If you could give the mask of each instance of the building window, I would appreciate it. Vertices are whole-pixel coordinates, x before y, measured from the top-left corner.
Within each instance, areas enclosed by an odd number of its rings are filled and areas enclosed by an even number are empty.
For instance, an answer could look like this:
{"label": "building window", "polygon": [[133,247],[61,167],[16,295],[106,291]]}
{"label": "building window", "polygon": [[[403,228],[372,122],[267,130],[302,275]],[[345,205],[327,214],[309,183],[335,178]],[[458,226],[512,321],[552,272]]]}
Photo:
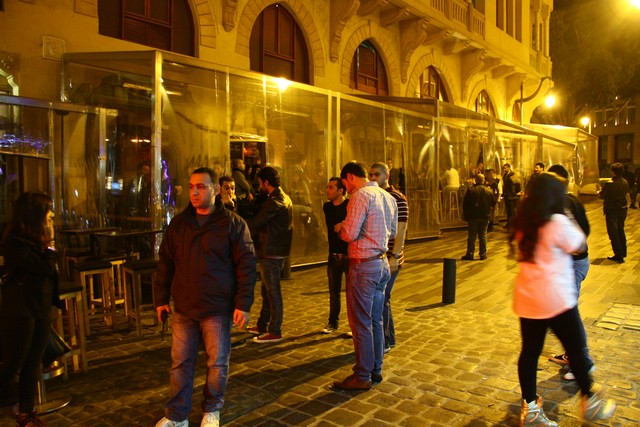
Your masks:
{"label": "building window", "polygon": [[433,66],[429,66],[420,76],[420,92],[419,94],[420,98],[434,98],[445,102],[449,102],[449,98],[447,94],[442,80],[439,73]]}
{"label": "building window", "polygon": [[615,155],[614,162],[631,162],[631,155],[633,147],[633,134],[619,134],[615,136],[614,142],[615,146]]}
{"label": "building window", "polygon": [[350,87],[360,91],[376,95],[388,95],[388,84],[385,66],[381,57],[371,42],[367,40],[361,43],[356,50],[352,60],[350,78]]}
{"label": "building window", "polygon": [[636,124],[636,106],[634,105],[629,105],[627,109],[627,116],[628,120],[627,124],[632,125]]}
{"label": "building window", "polygon": [[190,8],[187,0],[98,0],[99,34],[129,41],[151,47],[187,55],[193,56],[195,51],[194,23]]}
{"label": "building window", "polygon": [[254,71],[303,83],[310,83],[308,50],[301,30],[293,17],[282,5],[275,4],[264,9],[255,22],[252,30],[250,42],[250,68]]}
{"label": "building window", "polygon": [[504,22],[505,13],[504,8],[505,4],[504,3],[505,0],[496,0],[496,25],[499,29],[503,30],[505,29]]}
{"label": "building window", "polygon": [[608,162],[608,136],[604,135],[605,136],[600,136],[598,139],[598,162],[601,164],[607,164]]}
{"label": "building window", "polygon": [[598,110],[596,111],[595,112],[595,120],[593,126],[596,127],[600,126],[603,124],[604,120],[604,110]]}
{"label": "building window", "polygon": [[497,117],[496,113],[489,96],[487,92],[484,90],[480,92],[480,93],[476,99],[475,104],[475,111],[479,113],[491,115],[489,116],[493,117]]}

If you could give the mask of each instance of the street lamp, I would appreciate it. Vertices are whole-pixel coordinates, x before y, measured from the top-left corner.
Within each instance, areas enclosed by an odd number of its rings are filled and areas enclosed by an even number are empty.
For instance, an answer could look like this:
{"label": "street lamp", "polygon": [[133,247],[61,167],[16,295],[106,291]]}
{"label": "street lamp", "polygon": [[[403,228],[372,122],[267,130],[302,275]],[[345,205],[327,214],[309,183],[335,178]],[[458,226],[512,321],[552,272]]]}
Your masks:
{"label": "street lamp", "polygon": [[591,133],[591,121],[589,116],[583,116],[580,120],[580,122],[584,128],[587,128],[589,133]]}
{"label": "street lamp", "polygon": [[[529,101],[535,98],[538,94],[541,88],[544,81],[552,78],[549,76],[543,76],[540,80],[538,87],[532,95],[524,97],[523,93],[524,89],[524,81],[521,82],[520,87],[520,99],[515,101],[520,104],[520,125],[523,126],[524,112],[524,103]],[[553,98],[553,102],[555,102],[555,98]]]}

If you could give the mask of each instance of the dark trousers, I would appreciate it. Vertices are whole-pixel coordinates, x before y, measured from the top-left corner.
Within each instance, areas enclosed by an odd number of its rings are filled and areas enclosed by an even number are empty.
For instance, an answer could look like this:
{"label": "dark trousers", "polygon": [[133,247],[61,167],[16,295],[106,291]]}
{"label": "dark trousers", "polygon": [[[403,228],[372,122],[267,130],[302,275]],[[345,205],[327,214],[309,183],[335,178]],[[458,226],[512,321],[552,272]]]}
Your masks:
{"label": "dark trousers", "polygon": [[505,197],[505,210],[507,218],[507,228],[510,232],[513,226],[513,222],[515,219],[516,211],[516,207],[518,202],[518,198],[509,199]]}
{"label": "dark trousers", "polygon": [[534,401],[536,397],[536,379],[538,360],[542,352],[547,329],[551,328],[561,342],[571,363],[571,368],[575,375],[582,394],[587,395],[593,382],[588,373],[593,364],[589,356],[584,327],[577,306],[551,319],[532,319],[520,318],[522,341],[522,348],[518,363],[518,375],[521,388],[522,398],[528,402]]}
{"label": "dark trousers", "polygon": [[0,366],[0,389],[7,391],[15,376],[19,374],[18,388],[19,392],[19,408],[20,412],[28,413],[33,411],[34,407],[37,389],[37,383],[39,379],[42,366],[42,360],[49,336],[50,321],[46,319],[40,319],[13,317],[0,318],[0,333],[2,338],[3,362]]}
{"label": "dark trousers", "polygon": [[333,254],[329,254],[327,270],[330,305],[330,309],[328,323],[337,328],[341,309],[341,294],[343,279],[348,274],[348,259],[346,255],[339,257]]}
{"label": "dark trousers", "polygon": [[257,324],[260,331],[264,330],[275,335],[281,335],[281,331],[283,320],[283,303],[280,282],[281,273],[284,265],[285,258],[260,258],[259,262],[262,283],[261,288],[262,302],[262,306]]}
{"label": "dark trousers", "polygon": [[624,227],[627,214],[627,209],[625,208],[607,212],[605,216],[607,232],[610,239],[615,258],[625,258],[627,255],[627,248],[626,237]]}
{"label": "dark trousers", "polygon": [[471,218],[468,222],[468,233],[467,250],[466,255],[473,256],[475,249],[475,244],[476,236],[479,240],[479,253],[480,257],[486,256],[487,248],[487,233],[488,219]]}

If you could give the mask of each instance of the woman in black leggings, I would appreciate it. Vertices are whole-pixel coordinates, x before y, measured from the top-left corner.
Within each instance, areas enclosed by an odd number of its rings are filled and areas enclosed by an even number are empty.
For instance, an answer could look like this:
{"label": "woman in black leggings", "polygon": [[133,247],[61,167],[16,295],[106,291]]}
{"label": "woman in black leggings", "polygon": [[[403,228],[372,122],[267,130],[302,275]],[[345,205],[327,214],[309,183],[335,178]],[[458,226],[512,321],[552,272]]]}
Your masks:
{"label": "woman in black leggings", "polygon": [[606,419],[612,416],[615,409],[615,402],[604,400],[600,386],[595,385],[589,373],[594,365],[588,354],[586,336],[578,308],[578,296],[571,253],[580,251],[586,243],[586,237],[578,225],[565,214],[565,186],[556,174],[543,173],[536,178],[517,212],[514,223],[514,236],[518,246],[519,271],[514,288],[514,311],[520,317],[522,348],[518,363],[518,373],[522,396],[520,427],[537,426],[557,427],[557,423],[548,419],[543,411],[541,398],[536,394],[536,377],[538,360],[542,351],[547,330],[551,328],[564,346],[582,394],[582,416],[588,420]]}
{"label": "woman in black leggings", "polygon": [[6,272],[9,276],[2,288],[2,296],[0,304],[0,331],[2,343],[3,362],[0,366],[0,390],[6,393],[11,389],[10,384],[18,374],[18,391],[19,411],[17,418],[17,427],[45,426],[34,411],[37,383],[41,370],[42,360],[49,334],[51,306],[59,304],[57,285],[56,259],[54,242],[52,201],[46,194],[39,192],[27,192],[19,196],[13,207],[13,215],[6,229],[2,244]]}

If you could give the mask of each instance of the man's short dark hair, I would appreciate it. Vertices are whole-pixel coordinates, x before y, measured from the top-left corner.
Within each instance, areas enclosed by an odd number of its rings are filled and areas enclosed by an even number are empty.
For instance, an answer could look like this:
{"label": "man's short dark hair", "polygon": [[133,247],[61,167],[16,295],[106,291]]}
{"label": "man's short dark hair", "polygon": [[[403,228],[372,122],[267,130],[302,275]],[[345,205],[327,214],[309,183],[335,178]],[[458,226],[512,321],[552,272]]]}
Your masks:
{"label": "man's short dark hair", "polygon": [[534,165],[536,166],[540,166],[544,171],[545,167],[544,163],[540,162],[538,162]]}
{"label": "man's short dark hair", "polygon": [[267,181],[269,185],[275,188],[280,187],[280,175],[278,171],[274,168],[270,166],[266,166],[259,171],[257,175],[262,181]]}
{"label": "man's short dark hair", "polygon": [[624,167],[622,163],[616,162],[611,165],[611,169],[612,173],[616,176],[621,176],[624,170]]}
{"label": "man's short dark hair", "polygon": [[192,176],[194,174],[208,174],[210,177],[211,183],[214,184],[217,182],[217,177],[216,173],[213,169],[206,167],[201,167],[196,169],[192,172]]}
{"label": "man's short dark hair", "polygon": [[503,168],[505,167],[509,167],[507,168],[511,169],[511,165],[509,163],[505,163],[503,166]]}
{"label": "man's short dark hair", "polygon": [[568,171],[562,165],[558,164],[554,165],[553,165],[548,168],[547,172],[554,173],[559,176],[567,180],[569,177]]}
{"label": "man's short dark hair", "polygon": [[224,185],[225,182],[235,182],[235,181],[232,177],[228,176],[221,176],[219,179],[219,184],[220,186]]}
{"label": "man's short dark hair", "polygon": [[342,169],[340,175],[340,179],[346,179],[349,173],[355,176],[362,178],[367,178],[367,172],[363,164],[354,162],[350,162],[345,164]]}
{"label": "man's short dark hair", "polygon": [[336,187],[337,189],[341,189],[343,192],[343,194],[346,194],[346,188],[340,177],[334,176],[329,179],[330,182],[334,182],[336,183]]}

